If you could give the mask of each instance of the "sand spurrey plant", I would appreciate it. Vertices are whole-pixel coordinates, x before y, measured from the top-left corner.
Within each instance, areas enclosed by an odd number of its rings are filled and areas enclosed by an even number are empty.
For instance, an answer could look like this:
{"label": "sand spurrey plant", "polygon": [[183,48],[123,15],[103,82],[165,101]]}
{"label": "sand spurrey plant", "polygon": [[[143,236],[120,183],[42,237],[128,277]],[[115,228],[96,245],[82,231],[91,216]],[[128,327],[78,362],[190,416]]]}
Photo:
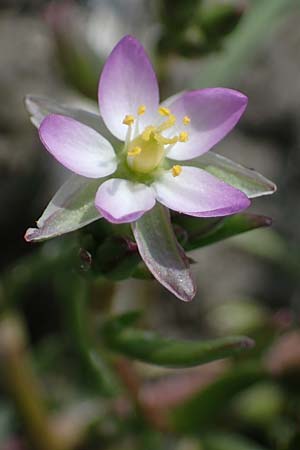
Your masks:
{"label": "sand spurrey plant", "polygon": [[[223,88],[211,88],[182,92],[160,103],[158,84],[152,65],[141,44],[133,36],[125,36],[115,47],[105,63],[99,82],[98,97],[100,114],[105,137],[92,126],[60,111],[48,114],[39,121],[39,136],[46,149],[65,167],[75,174],[60,190],[37,223],[38,227],[28,229],[25,236],[27,241],[35,241],[72,231],[100,218],[115,224],[130,223],[141,255],[153,275],[179,298],[189,301],[196,293],[189,270],[187,260],[173,236],[168,217],[168,209],[191,216],[205,218],[231,215],[246,209],[250,204],[249,197],[274,192],[274,186],[266,179],[261,190],[253,196],[241,186],[226,182],[202,168],[199,159],[232,130],[247,107],[247,97],[239,91]],[[149,227],[153,216],[155,225],[167,232],[150,238]],[[69,210],[71,214],[62,214],[62,210]],[[70,204],[76,197],[76,207]]]}

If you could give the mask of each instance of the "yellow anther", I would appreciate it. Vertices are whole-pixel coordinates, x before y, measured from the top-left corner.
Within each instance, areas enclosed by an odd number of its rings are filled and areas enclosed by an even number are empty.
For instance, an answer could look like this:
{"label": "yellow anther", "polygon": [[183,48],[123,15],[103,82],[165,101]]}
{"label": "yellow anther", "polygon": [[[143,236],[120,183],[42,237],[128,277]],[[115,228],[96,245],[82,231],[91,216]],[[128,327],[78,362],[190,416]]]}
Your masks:
{"label": "yellow anther", "polygon": [[129,150],[127,154],[129,155],[127,156],[131,156],[133,157],[139,155],[142,151],[141,147],[136,146]]}
{"label": "yellow anther", "polygon": [[179,165],[174,165],[171,170],[172,170],[172,173],[173,177],[176,177],[180,175],[182,171],[182,167]]}
{"label": "yellow anther", "polygon": [[187,132],[180,132],[179,135],[179,142],[187,142],[189,140],[189,136]]}
{"label": "yellow anther", "polygon": [[188,116],[184,116],[183,121],[182,121],[184,125],[188,125],[191,121],[190,117]]}
{"label": "yellow anther", "polygon": [[135,119],[136,118],[132,115],[126,115],[124,118],[122,123],[125,125],[130,126],[134,123]]}
{"label": "yellow anther", "polygon": [[152,133],[157,129],[153,126],[149,126],[147,127],[146,127],[141,136],[144,141],[149,141],[150,138]]}
{"label": "yellow anther", "polygon": [[142,115],[144,114],[146,110],[146,106],[144,105],[140,105],[137,111],[138,115]]}
{"label": "yellow anther", "polygon": [[169,109],[165,107],[161,106],[160,106],[158,110],[159,114],[161,114],[163,116],[170,116],[171,113]]}

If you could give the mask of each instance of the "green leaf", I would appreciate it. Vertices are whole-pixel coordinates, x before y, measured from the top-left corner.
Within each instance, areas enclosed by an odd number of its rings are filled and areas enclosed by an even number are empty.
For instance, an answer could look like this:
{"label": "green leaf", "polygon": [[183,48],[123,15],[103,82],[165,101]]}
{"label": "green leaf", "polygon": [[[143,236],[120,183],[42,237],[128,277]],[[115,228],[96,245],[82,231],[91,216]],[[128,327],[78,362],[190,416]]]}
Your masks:
{"label": "green leaf", "polygon": [[255,442],[249,439],[239,435],[235,434],[220,432],[216,433],[211,433],[206,434],[202,440],[205,450],[266,450],[266,448],[261,446]]}
{"label": "green leaf", "polygon": [[249,169],[231,160],[213,152],[211,151],[187,163],[190,165],[202,168],[223,181],[245,193],[250,198],[273,194],[276,190],[276,185],[255,170]]}
{"label": "green leaf", "polygon": [[132,358],[148,363],[166,367],[181,368],[193,367],[202,364],[234,355],[244,350],[252,347],[254,343],[251,339],[239,336],[213,340],[199,341],[178,340],[169,338],[162,337],[153,332],[130,328],[128,327],[137,319],[137,315],[126,315],[111,319],[102,327],[102,337],[109,348],[126,356]]}
{"label": "green leaf", "polygon": [[48,205],[45,211],[37,222],[37,228],[29,228],[24,236],[27,241],[40,241],[64,234],[80,228],[102,217],[93,204],[98,187],[105,179],[97,180],[93,180],[87,179],[78,175],[73,175],[58,191]]}
{"label": "green leaf", "polygon": [[202,430],[206,431],[208,426],[215,423],[218,417],[226,412],[231,401],[236,395],[259,380],[264,379],[265,375],[261,368],[256,363],[238,366],[234,367],[218,379],[188,399],[182,404],[174,409],[171,414],[171,421],[176,430],[186,433],[191,433],[198,432]]}
{"label": "green leaf", "polygon": [[193,299],[195,295],[195,287],[190,270],[188,260],[182,249],[178,243],[171,225],[168,210],[158,203],[152,210],[144,214],[137,222],[133,223],[132,228],[137,245],[141,256],[150,271],[157,280],[170,291],[180,299],[184,301],[189,301]]}
{"label": "green leaf", "polygon": [[271,219],[267,217],[263,216],[248,214],[238,214],[221,218],[212,218],[202,219],[184,215],[178,215],[174,214],[172,221],[178,227],[176,231],[181,238],[184,250],[189,251],[199,248],[254,229],[269,226],[271,225]]}

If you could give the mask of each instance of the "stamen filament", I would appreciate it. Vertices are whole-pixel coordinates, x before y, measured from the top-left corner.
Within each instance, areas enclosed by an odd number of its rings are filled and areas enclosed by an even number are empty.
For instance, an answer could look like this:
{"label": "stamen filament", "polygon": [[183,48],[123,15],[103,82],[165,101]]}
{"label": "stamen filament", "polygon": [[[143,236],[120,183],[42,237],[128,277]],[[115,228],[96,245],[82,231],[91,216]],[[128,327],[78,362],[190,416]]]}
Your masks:
{"label": "stamen filament", "polygon": [[132,130],[132,126],[128,126],[127,132],[126,134],[124,150],[126,151],[131,141]]}
{"label": "stamen filament", "polygon": [[[149,173],[161,164],[162,159],[167,155],[176,143],[181,142],[183,143],[189,141],[189,134],[185,131],[177,132],[179,134],[168,137],[161,135],[164,131],[174,127],[176,121],[176,117],[168,108],[161,106],[158,111],[165,118],[159,126],[150,125],[144,128],[140,135],[139,128],[140,116],[144,114],[146,110],[146,106],[142,104],[138,107],[136,116],[129,114],[124,117],[123,124],[128,126],[124,148],[123,152],[127,153],[127,161],[130,168],[136,172],[145,173]],[[176,177],[180,175],[183,168],[179,165],[174,165],[170,170],[173,176]],[[190,124],[190,117],[184,116],[182,120],[183,125]]]}
{"label": "stamen filament", "polygon": [[157,129],[158,132],[161,132],[172,127],[176,123],[176,119],[175,115],[171,114],[170,114],[167,120],[160,125]]}

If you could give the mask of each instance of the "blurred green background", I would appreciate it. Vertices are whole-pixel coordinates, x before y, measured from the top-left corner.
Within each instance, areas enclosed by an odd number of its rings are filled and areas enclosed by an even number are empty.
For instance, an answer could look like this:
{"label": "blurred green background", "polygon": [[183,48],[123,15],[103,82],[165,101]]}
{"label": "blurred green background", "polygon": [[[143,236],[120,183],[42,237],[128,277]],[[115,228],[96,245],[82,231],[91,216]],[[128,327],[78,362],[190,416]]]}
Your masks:
{"label": "blurred green background", "polygon": [[[4,450],[126,449],[227,450],[298,450],[300,446],[300,227],[299,197],[300,193],[300,5],[298,0],[135,0],[38,1],[0,0],[0,139],[1,197],[0,372],[0,448]],[[117,280],[108,266],[106,277],[83,278],[77,273],[87,270],[85,256],[73,252],[77,234],[57,239],[45,244],[26,244],[23,238],[26,228],[33,225],[52,196],[69,174],[43,150],[23,104],[25,94],[42,95],[63,104],[95,110],[98,78],[105,59],[117,41],[128,32],[138,38],[148,51],[158,74],[163,98],[183,89],[222,86],[241,90],[249,96],[249,107],[236,129],[216,147],[217,152],[262,173],[277,184],[278,193],[253,201],[251,212],[273,217],[272,228],[252,231],[190,253],[199,293],[191,304],[182,303],[155,282],[135,279]],[[155,361],[155,355],[138,357],[139,349],[129,352],[131,333],[122,335],[123,327],[132,326],[138,318],[125,315],[130,310],[142,310],[139,324],[165,337],[195,341],[237,335],[246,335],[256,340],[256,347],[234,357],[189,369],[169,369],[147,363]],[[79,236],[81,245],[89,239],[89,233],[106,233],[105,226],[97,231],[92,227]],[[103,323],[103,317],[119,314],[120,321]],[[153,338],[141,333],[135,338],[142,343]]]}

